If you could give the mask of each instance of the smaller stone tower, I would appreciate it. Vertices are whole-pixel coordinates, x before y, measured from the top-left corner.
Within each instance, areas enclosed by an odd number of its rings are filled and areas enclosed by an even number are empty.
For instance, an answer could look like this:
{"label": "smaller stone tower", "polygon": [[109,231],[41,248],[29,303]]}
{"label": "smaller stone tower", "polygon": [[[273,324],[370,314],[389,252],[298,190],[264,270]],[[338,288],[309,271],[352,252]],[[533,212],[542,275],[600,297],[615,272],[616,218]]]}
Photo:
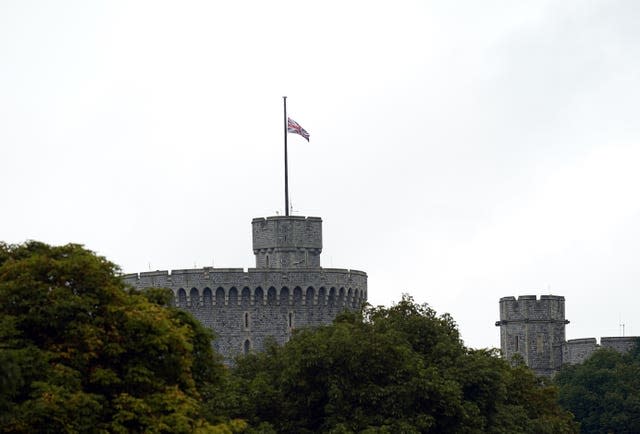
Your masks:
{"label": "smaller stone tower", "polygon": [[501,347],[504,357],[510,361],[515,354],[520,354],[527,365],[538,375],[552,376],[561,367],[563,358],[563,344],[565,340],[565,325],[569,323],[565,318],[565,300],[563,296],[543,295],[539,299],[534,295],[527,295],[516,298],[512,296],[500,298],[500,319],[495,325],[500,327],[501,341]]}
{"label": "smaller stone tower", "polygon": [[256,268],[284,269],[289,268],[320,268],[320,254],[322,250],[322,219],[318,217],[288,216],[275,216],[264,218],[254,218],[252,222],[253,248],[256,259]]}

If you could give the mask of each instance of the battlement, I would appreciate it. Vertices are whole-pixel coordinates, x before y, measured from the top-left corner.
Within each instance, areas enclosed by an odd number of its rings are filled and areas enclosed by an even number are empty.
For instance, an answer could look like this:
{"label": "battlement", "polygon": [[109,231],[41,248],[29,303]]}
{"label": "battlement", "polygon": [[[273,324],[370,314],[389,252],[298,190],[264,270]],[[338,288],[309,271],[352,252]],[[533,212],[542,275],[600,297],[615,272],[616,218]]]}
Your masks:
{"label": "battlement", "polygon": [[511,296],[507,296],[500,298],[500,302],[515,301],[538,300],[538,301],[545,300],[556,300],[563,301],[565,300],[564,296],[548,295],[540,295],[539,299],[536,295],[521,295],[517,297]]}
{"label": "battlement", "polygon": [[597,345],[597,341],[595,337],[591,338],[579,338],[567,340],[566,343],[570,345],[576,345],[574,346],[583,345],[591,345],[595,346]]}
{"label": "battlement", "polygon": [[306,216],[286,216],[276,215],[278,216],[258,217],[252,219],[252,223],[258,222],[279,221],[277,220],[285,221],[283,220],[292,221],[311,221],[322,222],[322,219],[320,217]]}
{"label": "battlement", "polygon": [[[224,268],[204,267],[202,268],[148,271],[135,273],[126,273],[121,276],[123,280],[127,281],[133,279],[141,279],[157,277],[164,277],[168,278],[185,275],[202,275],[224,273],[242,273],[263,272],[268,271],[260,268]],[[364,271],[352,269],[330,268],[324,268],[320,267],[320,271],[324,273],[342,273],[365,276],[368,275]],[[289,269],[267,270],[270,272],[285,273],[290,272],[319,271],[316,267],[309,268],[297,268]]]}
{"label": "battlement", "polygon": [[540,321],[556,321],[568,323],[565,319],[565,300],[563,296],[549,295],[541,295],[539,298],[535,295],[521,295],[517,299],[513,296],[503,297],[500,300],[500,321],[496,322],[496,326],[510,322],[519,321],[531,322]]}
{"label": "battlement", "polygon": [[357,289],[366,293],[367,281],[367,273],[357,270],[330,268],[304,268],[276,269],[250,268],[246,270],[242,268],[219,268],[206,267],[193,269],[163,270],[126,274],[122,276],[124,282],[138,289],[153,287],[165,287],[174,289],[185,288],[223,287],[227,288],[236,287],[274,287],[295,286],[334,287],[338,288],[343,287]]}
{"label": "battlement", "polygon": [[320,267],[320,256],[322,249],[322,219],[318,217],[288,216],[273,216],[265,218],[253,218],[252,225],[253,249],[256,259],[256,268],[311,268]]}

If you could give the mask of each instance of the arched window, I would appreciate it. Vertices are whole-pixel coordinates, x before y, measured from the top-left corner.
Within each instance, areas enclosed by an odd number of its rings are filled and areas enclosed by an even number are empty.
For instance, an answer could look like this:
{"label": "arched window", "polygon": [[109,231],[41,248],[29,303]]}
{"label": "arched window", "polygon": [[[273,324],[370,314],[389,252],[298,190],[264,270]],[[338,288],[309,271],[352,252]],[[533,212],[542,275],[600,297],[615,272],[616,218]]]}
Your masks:
{"label": "arched window", "polygon": [[187,303],[187,299],[186,292],[184,289],[185,288],[179,288],[178,293],[178,298],[179,306],[181,307],[185,307]]}
{"label": "arched window", "polygon": [[289,328],[293,328],[294,327],[293,320],[293,312],[289,312],[288,315],[288,326]]}
{"label": "arched window", "polygon": [[249,353],[251,349],[251,343],[249,339],[246,339],[243,346],[244,353],[245,355],[249,354]]}
{"label": "arched window", "polygon": [[241,302],[242,306],[249,306],[250,304],[251,291],[248,287],[244,287],[242,290],[241,297]]}
{"label": "arched window", "polygon": [[203,302],[204,306],[211,306],[212,304],[212,293],[211,289],[207,287],[208,288],[204,288],[203,293]]}
{"label": "arched window", "polygon": [[276,290],[274,287],[270,287],[268,290],[267,295],[267,303],[270,305],[275,305],[276,303]]}
{"label": "arched window", "polygon": [[216,305],[221,306],[225,304],[225,292],[223,288],[219,286],[216,290],[215,297],[215,301]]}
{"label": "arched window", "polygon": [[229,291],[228,300],[229,305],[234,306],[238,305],[238,291],[235,287],[231,287]]}
{"label": "arched window", "polygon": [[269,268],[270,264],[269,260],[269,256],[267,253],[266,258],[266,268]]}
{"label": "arched window", "polygon": [[300,287],[296,287],[294,288],[293,297],[293,301],[294,305],[298,305],[302,304],[302,290]]}
{"label": "arched window", "polygon": [[287,306],[289,303],[289,289],[286,287],[282,287],[280,291],[280,305],[283,306]]}
{"label": "arched window", "polygon": [[191,307],[195,307],[199,306],[199,292],[196,288],[192,288],[190,291],[190,303]]}
{"label": "arched window", "polygon": [[306,305],[311,305],[315,304],[314,301],[315,291],[313,287],[308,287],[310,288],[307,288],[305,300],[306,301]]}
{"label": "arched window", "polygon": [[318,293],[318,304],[321,305],[325,305],[326,301],[326,290],[324,287],[320,287]]}
{"label": "arched window", "polygon": [[333,286],[332,288],[330,288],[328,299],[328,305],[331,307],[335,306],[336,300],[336,290]]}
{"label": "arched window", "polygon": [[244,312],[244,326],[245,330],[248,330],[250,326],[249,319],[249,312]]}
{"label": "arched window", "polygon": [[264,293],[262,288],[261,287],[257,287],[255,290],[254,297],[254,301],[255,305],[263,305],[264,301]]}

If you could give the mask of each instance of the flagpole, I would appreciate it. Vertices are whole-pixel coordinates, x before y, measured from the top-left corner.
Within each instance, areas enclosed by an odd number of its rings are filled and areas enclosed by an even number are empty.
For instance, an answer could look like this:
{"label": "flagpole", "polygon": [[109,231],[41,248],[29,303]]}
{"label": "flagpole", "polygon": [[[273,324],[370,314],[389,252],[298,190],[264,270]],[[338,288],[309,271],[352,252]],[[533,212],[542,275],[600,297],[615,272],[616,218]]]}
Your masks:
{"label": "flagpole", "polygon": [[286,101],[287,97],[283,95],[284,111],[284,152],[285,182],[285,216],[289,216],[289,208],[288,185],[288,165],[287,146],[288,124],[287,116]]}

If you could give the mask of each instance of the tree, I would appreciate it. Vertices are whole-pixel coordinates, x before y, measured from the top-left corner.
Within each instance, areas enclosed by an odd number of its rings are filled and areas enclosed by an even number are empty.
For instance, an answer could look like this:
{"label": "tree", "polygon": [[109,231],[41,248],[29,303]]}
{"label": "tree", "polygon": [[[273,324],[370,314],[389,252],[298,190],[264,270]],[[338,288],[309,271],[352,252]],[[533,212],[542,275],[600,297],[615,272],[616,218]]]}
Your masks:
{"label": "tree", "polygon": [[610,349],[601,349],[596,352],[582,364],[564,366],[554,379],[560,390],[560,403],[574,414],[581,425],[581,433],[640,433],[640,347],[637,342],[635,348],[626,355]]}
{"label": "tree", "polygon": [[213,356],[210,345],[211,335],[187,314],[166,307],[167,295],[159,289],[143,295],[126,289],[119,276],[119,270],[114,264],[74,243],[56,248],[36,241],[17,246],[0,243],[0,429],[9,432],[219,432],[243,429],[243,422],[216,426],[202,416],[200,394],[207,386],[219,380],[224,368]]}
{"label": "tree", "polygon": [[334,432],[390,433],[394,432],[509,433],[575,433],[576,428],[571,415],[558,406],[554,388],[543,384],[525,367],[512,368],[492,350],[471,350],[464,347],[453,319],[447,315],[439,316],[426,305],[419,305],[406,295],[401,302],[391,307],[366,308],[360,313],[344,313],[332,325],[313,330],[301,330],[283,347],[272,345],[263,353],[240,358],[234,371],[244,400],[238,413],[246,417],[252,425],[271,426],[276,432],[293,433]]}

